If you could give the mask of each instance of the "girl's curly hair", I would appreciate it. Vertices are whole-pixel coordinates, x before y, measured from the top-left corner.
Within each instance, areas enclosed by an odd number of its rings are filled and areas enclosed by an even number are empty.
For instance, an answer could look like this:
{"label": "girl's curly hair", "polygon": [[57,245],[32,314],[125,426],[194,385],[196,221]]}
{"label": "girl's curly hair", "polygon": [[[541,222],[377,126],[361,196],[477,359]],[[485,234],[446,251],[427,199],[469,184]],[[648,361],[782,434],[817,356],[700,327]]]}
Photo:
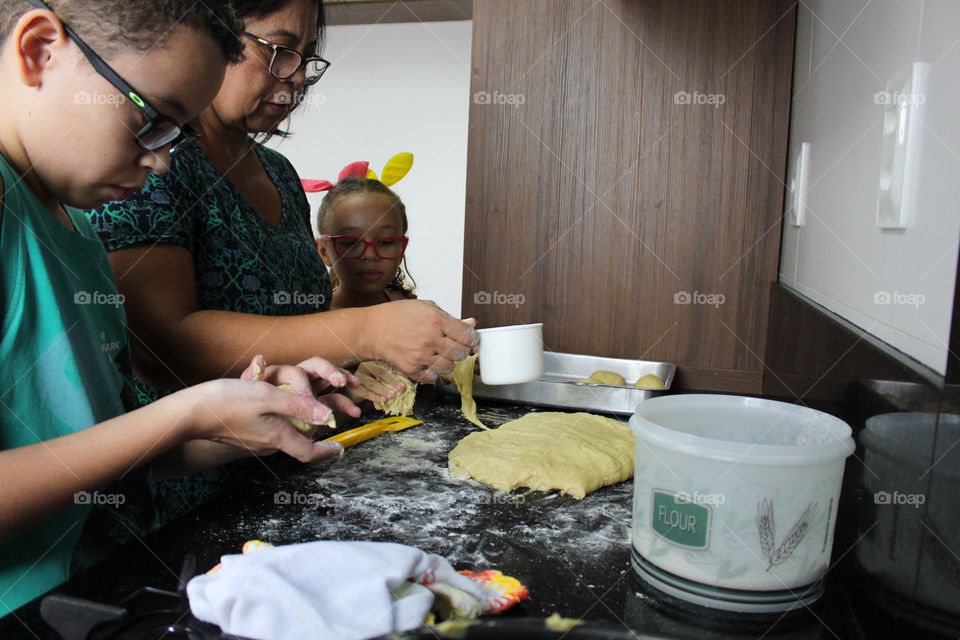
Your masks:
{"label": "girl's curly hair", "polygon": [[[392,200],[391,209],[399,212],[402,226],[402,233],[407,234],[408,224],[405,206],[399,196],[379,180],[349,176],[339,181],[325,196],[319,208],[317,216],[317,228],[321,234],[327,234],[333,219],[333,211],[338,201],[348,196],[363,193],[381,194]],[[416,282],[410,273],[404,255],[395,277],[386,288],[400,292],[406,298],[415,298]],[[331,269],[331,277],[334,287],[338,286],[339,282],[335,273]],[[406,285],[406,278],[410,279],[412,285]]]}

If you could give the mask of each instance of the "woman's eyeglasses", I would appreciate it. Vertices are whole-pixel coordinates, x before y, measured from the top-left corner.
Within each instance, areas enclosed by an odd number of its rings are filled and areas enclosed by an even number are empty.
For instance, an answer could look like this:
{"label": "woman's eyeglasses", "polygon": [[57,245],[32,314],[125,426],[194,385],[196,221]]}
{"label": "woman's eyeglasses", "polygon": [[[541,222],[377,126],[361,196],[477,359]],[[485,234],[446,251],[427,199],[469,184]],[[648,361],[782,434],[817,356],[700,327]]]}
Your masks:
{"label": "woman's eyeglasses", "polygon": [[359,259],[365,254],[368,247],[373,248],[375,255],[381,259],[394,260],[401,258],[404,254],[409,238],[405,237],[386,237],[371,241],[365,240],[359,237],[340,235],[320,235],[321,239],[331,240],[337,257],[344,259]]}
{"label": "woman's eyeglasses", "polygon": [[314,85],[323,75],[331,64],[328,60],[318,56],[304,57],[296,50],[273,43],[248,32],[244,32],[245,36],[263,45],[270,47],[273,52],[269,67],[270,73],[275,77],[282,80],[288,79],[294,75],[303,67],[305,71],[305,85]]}
{"label": "woman's eyeglasses", "polygon": [[[145,115],[147,122],[138,132],[135,137],[139,146],[147,151],[157,151],[170,145],[172,155],[188,147],[200,137],[190,125],[180,125],[177,121],[153,108],[133,87],[124,80],[74,32],[71,27],[61,20],[65,31],[78,47],[97,72],[134,103]],[[52,10],[43,0],[28,0],[30,4],[39,9]]]}

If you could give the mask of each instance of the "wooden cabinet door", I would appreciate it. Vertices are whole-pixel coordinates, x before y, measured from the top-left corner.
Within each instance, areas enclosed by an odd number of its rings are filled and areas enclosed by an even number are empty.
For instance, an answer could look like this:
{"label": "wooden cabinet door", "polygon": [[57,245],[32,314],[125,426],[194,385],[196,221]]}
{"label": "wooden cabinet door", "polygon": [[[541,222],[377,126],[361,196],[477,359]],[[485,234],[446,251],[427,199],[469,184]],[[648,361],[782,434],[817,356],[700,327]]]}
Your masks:
{"label": "wooden cabinet door", "polygon": [[483,327],[542,320],[545,345],[549,350],[674,362],[680,366],[679,384],[687,388],[759,392],[771,282],[777,278],[794,45],[795,7],[788,0],[475,0],[464,265],[463,316],[476,316]]}

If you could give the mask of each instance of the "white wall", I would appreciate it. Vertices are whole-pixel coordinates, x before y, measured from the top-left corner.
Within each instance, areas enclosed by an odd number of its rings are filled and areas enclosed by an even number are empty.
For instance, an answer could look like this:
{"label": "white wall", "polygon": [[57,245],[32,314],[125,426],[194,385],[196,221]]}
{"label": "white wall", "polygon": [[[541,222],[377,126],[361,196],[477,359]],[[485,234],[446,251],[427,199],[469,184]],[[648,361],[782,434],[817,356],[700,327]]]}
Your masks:
{"label": "white wall", "polygon": [[[793,176],[794,158],[802,141],[811,143],[811,173],[806,226],[796,228],[784,219],[780,280],[942,374],[945,370],[960,232],[960,197],[949,189],[960,187],[960,5],[954,0],[846,2],[808,0],[798,5],[797,45],[788,176]],[[880,167],[883,106],[875,103],[874,94],[885,89],[887,80],[909,70],[914,60],[930,63],[921,129],[918,208],[907,231],[883,230],[874,225]],[[882,304],[882,292],[897,293],[902,304]]]}
{"label": "white wall", "polygon": [[[389,157],[404,150],[415,155],[413,170],[393,188],[407,205],[411,240],[407,255],[409,269],[417,282],[419,297],[432,300],[456,317],[460,316],[461,298],[472,22],[394,24],[330,27],[323,54],[333,65],[308,95],[307,102],[292,117],[293,138],[271,141],[270,145],[289,158],[303,178],[336,180],[337,173],[349,162],[367,159],[378,176]],[[308,194],[315,215],[323,194]]]}

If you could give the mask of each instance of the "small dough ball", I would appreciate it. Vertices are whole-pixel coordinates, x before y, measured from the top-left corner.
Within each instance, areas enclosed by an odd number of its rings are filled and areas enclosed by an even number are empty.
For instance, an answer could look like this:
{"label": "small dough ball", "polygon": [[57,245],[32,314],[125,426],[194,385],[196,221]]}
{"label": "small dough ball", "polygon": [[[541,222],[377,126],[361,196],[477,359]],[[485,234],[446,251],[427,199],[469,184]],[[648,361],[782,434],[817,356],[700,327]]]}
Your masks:
{"label": "small dough ball", "polygon": [[375,409],[382,411],[387,415],[394,416],[407,416],[411,415],[416,396],[416,387],[413,382],[403,376],[397,375],[397,377],[404,385],[404,390],[398,393],[393,397],[384,402],[374,402]]}
{"label": "small dough ball", "polygon": [[374,402],[374,407],[388,415],[395,416],[409,416],[412,412],[416,396],[416,385],[409,379],[385,363],[379,362],[370,362],[371,366],[379,367],[378,373],[381,378],[392,377],[402,383],[404,388],[393,397],[384,402]]}
{"label": "small dough ball", "polygon": [[576,626],[584,624],[583,620],[562,617],[558,612],[554,612],[552,615],[545,619],[545,624],[548,629],[558,632],[567,632],[571,630]]}
{"label": "small dough ball", "polygon": [[[286,416],[282,416],[300,431],[305,434],[309,433],[312,429],[313,425],[297,418]],[[296,394],[298,393],[290,384],[282,384],[277,387],[292,394]],[[336,428],[336,424],[335,417],[332,411],[329,418],[325,423],[318,423],[321,424],[326,424],[332,428]]]}
{"label": "small dough ball", "polygon": [[611,371],[599,370],[593,373],[587,378],[579,380],[578,382],[594,384],[599,384],[615,386],[625,386],[626,384],[624,378],[619,374]]}
{"label": "small dough ball", "polygon": [[664,389],[665,385],[663,380],[654,374],[646,374],[637,380],[634,385],[635,388],[653,390]]}

